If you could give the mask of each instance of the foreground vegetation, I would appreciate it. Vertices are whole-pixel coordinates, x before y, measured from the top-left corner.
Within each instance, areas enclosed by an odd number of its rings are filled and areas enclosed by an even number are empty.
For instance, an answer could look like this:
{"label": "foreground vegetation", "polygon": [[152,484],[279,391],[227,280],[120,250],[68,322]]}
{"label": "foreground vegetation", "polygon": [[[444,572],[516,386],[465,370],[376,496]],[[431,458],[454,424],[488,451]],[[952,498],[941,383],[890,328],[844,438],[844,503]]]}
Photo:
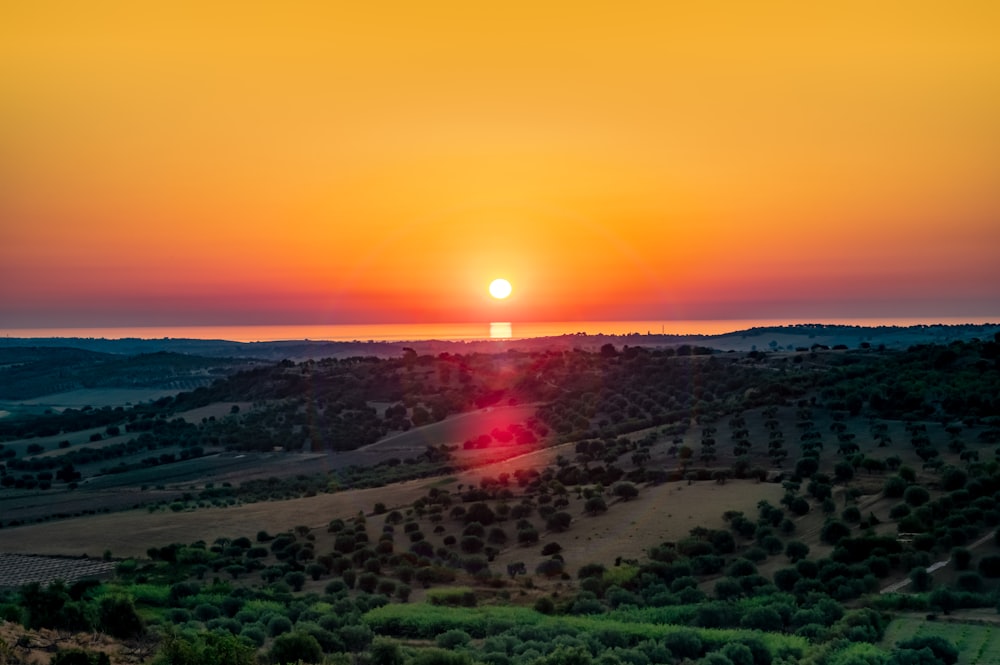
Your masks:
{"label": "foreground vegetation", "polygon": [[[475,483],[442,483],[406,506],[383,500],[357,514],[334,516],[323,529],[300,526],[278,533],[221,534],[215,541],[150,545],[145,558],[119,561],[113,580],[34,584],[7,591],[0,600],[0,616],[30,629],[99,630],[135,645],[136,662],[173,663],[313,663],[549,665],[650,665],[654,663],[887,665],[991,662],[995,639],[971,624],[951,622],[975,611],[982,622],[996,615],[1000,574],[1000,469],[994,449],[1000,438],[1000,344],[980,340],[892,352],[869,349],[720,354],[693,347],[663,350],[605,347],[598,352],[512,353],[494,357],[405,357],[279,365],[234,376],[189,394],[118,412],[118,421],[100,424],[163,437],[240,450],[280,442],[294,449],[341,448],[446,420],[452,414],[502,405],[537,403],[535,417],[449,445],[430,444],[415,457],[275,483],[292,496],[393,480],[393,473],[447,474],[474,467],[482,452],[563,445],[550,465],[480,473]],[[563,547],[605,514],[627,523],[659,486],[710,483],[722,491],[756,481],[780,488],[780,501],[749,501],[734,490],[731,509],[675,540],[656,543],[638,555],[589,560],[587,546]],[[178,503],[182,512],[209,498],[242,500],[264,490],[259,481],[203,489]],[[178,422],[173,414],[205,405],[249,400],[260,405],[200,423]],[[4,478],[32,472],[31,461],[58,458],[30,453],[21,438],[5,464]],[[55,662],[100,662],[101,656],[63,650]],[[17,643],[0,645],[0,657],[18,663]],[[676,508],[657,505],[663,520]]]}

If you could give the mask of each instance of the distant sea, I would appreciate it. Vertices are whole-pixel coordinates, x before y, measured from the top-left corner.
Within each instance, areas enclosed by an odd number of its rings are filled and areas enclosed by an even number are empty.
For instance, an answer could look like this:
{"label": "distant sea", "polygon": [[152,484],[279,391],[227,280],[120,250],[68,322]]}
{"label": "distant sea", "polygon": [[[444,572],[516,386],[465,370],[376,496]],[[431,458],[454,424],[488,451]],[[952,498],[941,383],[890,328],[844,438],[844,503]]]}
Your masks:
{"label": "distant sea", "polygon": [[207,326],[0,329],[0,336],[25,338],[182,339],[223,340],[241,342],[263,342],[293,340],[331,341],[418,341],[422,340],[465,341],[496,339],[520,339],[578,334],[628,335],[633,334],[716,335],[758,327],[787,326],[805,324],[845,325],[869,327],[885,326],[950,325],[996,323],[999,317],[894,318],[838,318],[810,320],[766,319],[632,321],[446,323],[422,324],[402,323],[384,324]]}

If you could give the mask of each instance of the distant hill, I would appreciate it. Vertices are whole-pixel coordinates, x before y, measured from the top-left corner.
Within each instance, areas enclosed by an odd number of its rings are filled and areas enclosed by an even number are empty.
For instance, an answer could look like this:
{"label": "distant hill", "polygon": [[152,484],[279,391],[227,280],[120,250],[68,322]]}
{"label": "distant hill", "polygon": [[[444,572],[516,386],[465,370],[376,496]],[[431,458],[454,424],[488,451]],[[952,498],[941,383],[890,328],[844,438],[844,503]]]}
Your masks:
{"label": "distant hill", "polygon": [[24,400],[46,395],[84,389],[116,387],[135,388],[175,388],[179,391],[209,384],[216,379],[255,364],[245,358],[212,358],[162,350],[133,354],[124,352],[114,353],[67,345],[63,346],[0,346],[0,400]]}
{"label": "distant hill", "polygon": [[[863,344],[893,348],[906,348],[915,344],[941,343],[978,338],[991,339],[1000,332],[1000,324],[926,325],[904,327],[890,326],[868,327],[842,325],[803,324],[791,326],[754,328],[717,335],[677,335],[661,334],[593,335],[575,334],[518,340],[453,341],[425,340],[383,342],[375,341],[354,341],[346,342],[295,340],[250,343],[221,340],[177,339],[29,338],[0,338],[0,352],[37,347],[72,349],[106,354],[133,355],[165,352],[210,358],[250,358],[264,360],[302,360],[311,358],[364,356],[393,357],[401,355],[408,347],[419,354],[504,352],[509,349],[596,349],[608,343],[617,346],[679,346],[685,344],[705,346],[722,351],[787,351],[815,345],[857,348]],[[22,359],[1,362],[26,362]]]}

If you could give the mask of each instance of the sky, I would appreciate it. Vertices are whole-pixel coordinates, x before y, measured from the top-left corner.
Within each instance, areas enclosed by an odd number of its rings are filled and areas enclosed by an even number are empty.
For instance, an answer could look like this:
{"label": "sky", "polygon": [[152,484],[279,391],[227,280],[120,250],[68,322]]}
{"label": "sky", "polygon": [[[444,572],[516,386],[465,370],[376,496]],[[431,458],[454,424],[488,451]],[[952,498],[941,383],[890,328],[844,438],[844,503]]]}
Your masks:
{"label": "sky", "polygon": [[[1000,309],[1000,2],[442,2],[39,2],[0,4],[0,328],[424,322],[882,317],[990,317]],[[486,287],[497,276],[510,280],[514,293],[502,302],[491,298]]]}

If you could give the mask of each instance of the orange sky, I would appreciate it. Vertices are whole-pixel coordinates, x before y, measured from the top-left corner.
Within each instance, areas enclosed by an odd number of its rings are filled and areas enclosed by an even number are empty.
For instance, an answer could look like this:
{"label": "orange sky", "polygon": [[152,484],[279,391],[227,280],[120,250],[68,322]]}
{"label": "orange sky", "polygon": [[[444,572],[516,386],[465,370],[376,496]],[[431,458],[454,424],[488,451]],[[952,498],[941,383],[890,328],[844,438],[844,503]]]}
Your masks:
{"label": "orange sky", "polygon": [[[356,322],[490,321],[873,316],[989,316],[1000,309],[1000,3],[450,2],[40,2],[0,4],[0,327]],[[485,287],[497,275],[512,281],[515,295],[503,303],[490,300]]]}

